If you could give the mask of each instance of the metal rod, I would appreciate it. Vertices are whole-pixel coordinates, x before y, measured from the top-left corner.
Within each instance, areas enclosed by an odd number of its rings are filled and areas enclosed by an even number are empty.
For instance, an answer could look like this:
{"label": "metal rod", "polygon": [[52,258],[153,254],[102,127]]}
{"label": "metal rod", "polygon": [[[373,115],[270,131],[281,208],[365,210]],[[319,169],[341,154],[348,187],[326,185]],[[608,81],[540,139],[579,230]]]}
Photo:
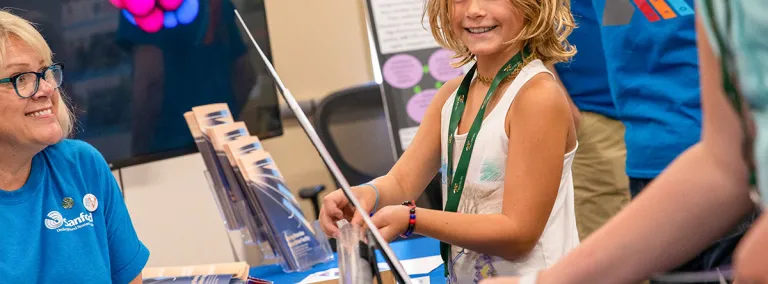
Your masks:
{"label": "metal rod", "polygon": [[279,77],[273,66],[255,40],[246,24],[240,15],[237,9],[234,9],[235,14],[262,58],[269,71],[273,77],[278,88],[286,102],[294,113],[301,126],[308,136],[323,160],[341,186],[344,193],[360,215],[380,248],[383,255],[400,281],[404,283],[411,283],[410,278],[390,247],[380,234],[377,228],[369,217],[368,213],[361,207],[359,202],[352,192],[347,181],[336,164],[333,160],[308,119],[291,93],[285,86]]}

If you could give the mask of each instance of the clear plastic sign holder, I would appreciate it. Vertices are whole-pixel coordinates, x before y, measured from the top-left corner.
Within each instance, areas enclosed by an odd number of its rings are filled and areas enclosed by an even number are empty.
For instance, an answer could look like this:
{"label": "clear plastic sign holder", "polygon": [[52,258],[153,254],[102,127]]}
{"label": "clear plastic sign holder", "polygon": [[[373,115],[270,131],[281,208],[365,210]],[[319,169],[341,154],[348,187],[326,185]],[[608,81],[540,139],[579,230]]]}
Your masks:
{"label": "clear plastic sign holder", "polygon": [[236,245],[234,244],[239,244],[240,242],[233,240],[232,232],[238,232],[243,241],[247,244],[253,244],[254,240],[250,236],[249,232],[242,232],[248,229],[244,227],[240,229],[234,230],[229,229],[227,222],[227,218],[225,218],[225,214],[221,207],[225,206],[223,202],[228,202],[219,198],[214,184],[208,170],[204,170],[203,173],[206,179],[208,186],[216,205],[216,207],[220,214],[224,223],[226,230],[227,235],[235,262],[243,261],[246,259],[244,251],[236,249]]}
{"label": "clear plastic sign holder", "polygon": [[369,244],[363,236],[359,226],[351,224],[345,220],[337,221],[340,232],[337,242],[338,259],[340,276],[339,283],[342,284],[373,283],[373,278],[377,279],[378,283],[382,283],[382,281],[375,255],[375,247]]}
{"label": "clear plastic sign holder", "polygon": [[389,245],[383,238],[365,210],[361,207],[359,202],[351,191],[349,183],[343,175],[337,165],[331,157],[327,149],[320,139],[314,128],[289,90],[285,86],[272,65],[254,38],[249,28],[242,18],[238,10],[234,8],[234,13],[243,27],[273,78],[278,89],[286,103],[295,115],[298,121],[314,146],[334,177],[341,186],[342,190],[350,202],[361,216],[369,234],[368,240],[372,245],[376,245],[381,251],[383,256],[391,269],[397,283],[410,284],[411,280]]}
{"label": "clear plastic sign holder", "polygon": [[[249,246],[258,248],[265,260],[275,260],[285,272],[307,271],[317,264],[333,260],[332,252],[329,241],[323,232],[318,220],[311,222],[312,229],[315,233],[311,236],[306,236],[312,232],[283,231],[276,232],[274,226],[275,222],[283,222],[290,221],[279,216],[266,216],[267,212],[251,212],[248,200],[225,200],[219,196],[208,170],[203,170],[213,197],[226,228],[229,228],[222,208],[231,207],[239,219],[243,221],[245,225],[232,229],[227,229],[227,234],[235,261],[245,261],[245,250],[237,250],[238,244],[244,243]],[[248,226],[247,223],[255,223],[255,218],[259,218],[264,227]],[[258,237],[263,235],[263,231],[266,231],[268,236],[272,236],[271,240]],[[260,200],[256,202],[279,202],[275,200]],[[270,222],[269,218],[277,218]]]}

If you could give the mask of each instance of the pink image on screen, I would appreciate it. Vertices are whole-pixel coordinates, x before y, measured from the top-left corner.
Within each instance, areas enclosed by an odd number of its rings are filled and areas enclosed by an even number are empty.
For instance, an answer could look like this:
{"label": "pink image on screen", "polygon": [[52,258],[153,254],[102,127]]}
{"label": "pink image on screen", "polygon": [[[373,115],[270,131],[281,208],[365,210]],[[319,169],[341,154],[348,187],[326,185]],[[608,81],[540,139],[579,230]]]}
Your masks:
{"label": "pink image on screen", "polygon": [[160,30],[163,26],[164,22],[164,13],[159,9],[156,8],[150,12],[148,16],[142,17],[136,17],[135,20],[138,26],[142,29],[148,32],[156,32]]}
{"label": "pink image on screen", "polygon": [[437,89],[427,89],[413,96],[408,102],[406,106],[406,110],[410,118],[417,122],[421,123],[426,110],[433,97],[437,93]]}
{"label": "pink image on screen", "polygon": [[438,81],[445,82],[463,74],[463,70],[460,68],[455,68],[451,66],[451,63],[458,60],[451,58],[456,54],[450,50],[444,49],[439,49],[432,54],[429,59],[428,63],[430,75]]}
{"label": "pink image on screen", "polygon": [[110,1],[113,5],[114,6],[119,9],[123,9],[124,8],[123,3],[123,1],[121,0],[110,0]]}
{"label": "pink image on screen", "polygon": [[179,7],[182,3],[185,0],[158,0],[158,4],[166,11],[174,11],[179,8]]}
{"label": "pink image on screen", "polygon": [[420,82],[423,76],[423,68],[420,61],[414,56],[406,54],[399,54],[387,60],[383,66],[383,77],[386,82],[396,88],[405,89],[413,87]]}
{"label": "pink image on screen", "polygon": [[155,0],[127,0],[122,2],[127,10],[136,17],[140,17],[147,16],[154,9],[156,4]]}

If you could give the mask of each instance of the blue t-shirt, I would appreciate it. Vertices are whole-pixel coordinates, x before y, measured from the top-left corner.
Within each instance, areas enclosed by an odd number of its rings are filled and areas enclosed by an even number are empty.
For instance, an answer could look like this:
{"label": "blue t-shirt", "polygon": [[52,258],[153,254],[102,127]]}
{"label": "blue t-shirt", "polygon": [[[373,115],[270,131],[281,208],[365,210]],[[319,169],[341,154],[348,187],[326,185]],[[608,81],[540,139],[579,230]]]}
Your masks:
{"label": "blue t-shirt", "polygon": [[626,127],[625,139],[627,151],[627,174],[634,178],[655,178],[677,156],[700,139],[701,111],[699,85],[698,60],[696,45],[694,8],[693,0],[618,0],[614,1],[592,0],[600,23],[610,85],[619,116]]}
{"label": "blue t-shirt", "polygon": [[604,53],[600,35],[600,28],[591,1],[572,1],[571,8],[577,27],[571,34],[568,39],[571,44],[575,45],[578,51],[571,61],[557,64],[555,66],[559,76],[576,106],[582,111],[594,112],[614,119],[618,119],[616,109],[610,91]]}
{"label": "blue t-shirt", "polygon": [[[0,269],[0,283],[128,283],[140,274],[149,257],[149,251],[137,237],[119,188],[107,164],[98,151],[84,142],[73,140],[64,140],[51,146],[34,156],[29,178],[22,188],[12,191],[0,190]],[[69,209],[65,208],[63,200],[68,197],[75,201]],[[96,202],[85,202],[92,195]],[[86,204],[96,204],[89,208]]]}

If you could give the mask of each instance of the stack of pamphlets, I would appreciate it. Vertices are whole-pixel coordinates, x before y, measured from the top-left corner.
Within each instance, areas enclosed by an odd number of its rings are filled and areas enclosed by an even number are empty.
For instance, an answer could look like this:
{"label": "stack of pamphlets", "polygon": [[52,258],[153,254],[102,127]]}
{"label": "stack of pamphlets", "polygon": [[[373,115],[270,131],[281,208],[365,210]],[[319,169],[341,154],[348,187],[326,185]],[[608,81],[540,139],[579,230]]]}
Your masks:
{"label": "stack of pamphlets", "polygon": [[309,222],[304,215],[297,200],[285,184],[284,179],[271,156],[263,147],[258,137],[249,134],[245,123],[234,121],[226,104],[213,104],[195,107],[184,115],[197,146],[205,162],[214,197],[229,231],[240,230],[244,235],[246,244],[258,246],[266,258],[276,258],[285,272],[304,271],[317,264],[332,260],[333,256],[328,240],[317,221]]}

